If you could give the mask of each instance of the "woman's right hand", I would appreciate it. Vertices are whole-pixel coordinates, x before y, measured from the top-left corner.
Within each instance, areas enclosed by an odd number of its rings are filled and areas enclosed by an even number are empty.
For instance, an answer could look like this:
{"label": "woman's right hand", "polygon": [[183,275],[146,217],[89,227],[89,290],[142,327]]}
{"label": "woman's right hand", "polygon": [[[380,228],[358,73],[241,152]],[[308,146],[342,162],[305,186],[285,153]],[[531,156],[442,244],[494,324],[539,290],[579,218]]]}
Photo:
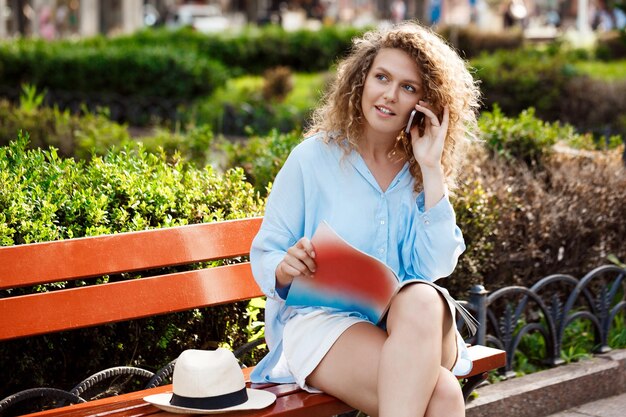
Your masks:
{"label": "woman's right hand", "polygon": [[283,259],[278,265],[276,269],[276,279],[278,287],[285,287],[291,284],[294,278],[300,276],[311,278],[315,271],[315,253],[309,238],[303,237],[294,245],[288,249]]}

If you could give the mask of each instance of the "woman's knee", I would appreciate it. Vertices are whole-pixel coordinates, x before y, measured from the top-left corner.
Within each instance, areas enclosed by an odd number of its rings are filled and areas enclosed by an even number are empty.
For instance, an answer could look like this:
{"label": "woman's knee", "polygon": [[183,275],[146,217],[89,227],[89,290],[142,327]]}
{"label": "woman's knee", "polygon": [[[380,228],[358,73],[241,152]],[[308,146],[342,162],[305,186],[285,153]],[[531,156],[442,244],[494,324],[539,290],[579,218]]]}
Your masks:
{"label": "woman's knee", "polygon": [[402,289],[394,298],[392,302],[387,320],[387,328],[391,330],[396,326],[400,324],[414,326],[426,329],[430,328],[440,330],[445,320],[446,309],[444,304],[444,300],[437,290],[428,285],[418,284],[413,284]]}

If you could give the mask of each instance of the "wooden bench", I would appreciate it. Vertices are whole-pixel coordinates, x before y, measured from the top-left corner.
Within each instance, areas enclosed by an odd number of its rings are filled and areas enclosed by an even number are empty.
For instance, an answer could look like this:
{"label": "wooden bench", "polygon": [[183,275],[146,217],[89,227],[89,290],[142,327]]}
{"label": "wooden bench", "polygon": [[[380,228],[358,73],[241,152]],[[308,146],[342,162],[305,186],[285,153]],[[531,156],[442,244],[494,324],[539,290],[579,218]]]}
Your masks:
{"label": "wooden bench", "polygon": [[[248,262],[117,282],[25,295],[0,298],[0,342],[13,339],[93,326],[251,299],[263,295],[253,279]],[[203,261],[240,257],[248,254],[251,243],[261,224],[262,218],[252,218],[119,234],[13,246],[0,248],[0,289],[9,289],[112,274],[197,263]],[[253,387],[270,390],[278,395],[277,402],[263,411],[237,412],[236,416],[329,416],[351,411],[350,407],[330,395],[305,393],[293,384],[262,384]],[[171,384],[149,389],[35,413],[30,416],[146,415],[157,416],[168,414],[141,400],[144,396],[158,392],[171,391]],[[474,345],[470,349],[475,364],[465,386],[466,395],[485,378],[487,372],[505,365],[505,351]],[[93,308],[95,304],[107,308]],[[250,367],[243,371],[248,376]]]}

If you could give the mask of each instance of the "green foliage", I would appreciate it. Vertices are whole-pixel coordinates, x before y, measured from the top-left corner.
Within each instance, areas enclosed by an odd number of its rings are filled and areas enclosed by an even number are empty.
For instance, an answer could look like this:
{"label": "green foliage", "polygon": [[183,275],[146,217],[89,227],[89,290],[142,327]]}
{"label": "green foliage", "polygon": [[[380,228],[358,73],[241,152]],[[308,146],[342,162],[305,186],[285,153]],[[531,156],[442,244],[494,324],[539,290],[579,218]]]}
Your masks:
{"label": "green foliage", "polygon": [[621,314],[617,314],[614,319],[612,325],[611,329],[609,333],[609,346],[614,349],[621,349],[626,348],[626,313],[622,312]]}
{"label": "green foliage", "polygon": [[56,147],[59,155],[63,157],[73,157],[80,160],[88,160],[95,156],[105,156],[112,147],[123,147],[140,141],[148,153],[157,153],[163,151],[171,158],[176,152],[186,161],[202,166],[212,161],[211,146],[215,137],[210,125],[191,126],[185,132],[168,130],[164,128],[154,128],[139,138],[133,138],[127,126],[111,121],[106,110],[95,112],[84,111],[81,115],[73,115],[67,110],[62,111],[57,108],[41,107],[38,104],[16,107],[5,101],[0,101],[0,146],[8,145],[20,130],[28,131],[30,139],[27,146],[31,148],[46,148],[50,146]]}
{"label": "green foliage", "polygon": [[626,77],[626,59],[622,59],[620,60],[605,62],[594,60],[589,60],[579,61],[574,64],[578,71],[594,78],[605,80],[607,81],[625,79]]}
{"label": "green foliage", "polygon": [[259,76],[245,76],[229,80],[225,87],[217,91],[209,98],[197,101],[193,109],[190,113],[193,123],[200,124],[210,124],[216,133],[238,136],[249,136],[251,132],[260,135],[267,134],[274,129],[284,133],[303,128],[324,87],[325,79],[324,74],[300,74],[293,74],[293,89],[278,101],[274,94],[274,99],[265,98],[263,92],[270,81]]}
{"label": "green foliage", "polygon": [[492,112],[482,112],[479,122],[481,133],[487,147],[492,153],[508,160],[516,160],[525,162],[530,166],[541,166],[542,159],[553,152],[553,146],[558,142],[562,142],[568,145],[574,145],[578,148],[587,149],[593,148],[593,139],[588,135],[578,135],[570,125],[563,126],[557,122],[551,123],[545,122],[536,117],[534,108],[525,109],[516,117],[506,117],[498,105],[495,105]]}
{"label": "green foliage", "polygon": [[170,131],[166,129],[158,128],[154,130],[151,134],[134,139],[136,141],[142,143],[148,152],[154,153],[163,150],[170,157],[175,154],[179,154],[181,159],[193,163],[197,166],[203,166],[215,162],[213,159],[212,146],[214,143],[214,135],[210,125],[201,125],[199,126],[191,126],[185,132],[179,131]]}
{"label": "green foliage", "polygon": [[[267,69],[278,66],[289,66],[295,71],[309,72],[327,70],[337,59],[348,51],[353,37],[362,33],[363,29],[339,26],[324,27],[318,31],[302,30],[287,32],[281,26],[268,25],[261,27],[248,27],[240,33],[227,33],[206,35],[186,29],[172,32],[167,30],[146,30],[130,36],[116,38],[110,41],[117,45],[166,45],[196,52],[200,55],[220,61],[237,74],[251,73],[260,74]],[[102,39],[88,42],[101,43]]]}
{"label": "green foliage", "polygon": [[77,42],[64,41],[46,42],[39,40],[23,39],[0,43],[0,87],[11,89],[23,83],[35,85],[40,89],[45,88],[56,91],[89,93],[92,97],[96,93],[108,95],[112,93],[122,96],[158,97],[181,100],[187,100],[210,93],[225,82],[227,75],[225,67],[217,61],[200,56],[192,50],[177,49],[156,45],[127,45],[117,46],[112,41],[90,46]]}
{"label": "green foliage", "polygon": [[221,176],[209,166],[199,170],[176,157],[169,162],[164,154],[150,154],[139,144],[128,144],[121,148],[112,150],[103,157],[96,157],[87,163],[59,157],[55,149],[45,150],[41,149],[27,150],[27,136],[20,135],[18,139],[0,150],[0,168],[2,179],[0,190],[0,210],[3,214],[0,239],[4,245],[25,243],[188,224],[243,217],[262,213],[263,203],[247,182],[241,169],[230,169]]}
{"label": "green foliage", "polygon": [[[17,139],[0,149],[0,245],[11,245],[215,221],[261,215],[264,207],[264,202],[245,179],[242,168],[232,168],[221,174],[210,167],[199,168],[175,155],[168,158],[164,152],[149,154],[141,144],[127,143],[89,161],[81,161],[60,157],[56,149],[28,149],[28,134],[19,134]],[[155,370],[176,358],[184,348],[212,348],[223,342],[237,348],[248,340],[244,330],[251,324],[245,302],[98,327],[0,343],[0,364],[5,380],[0,392],[0,398],[22,389],[43,385],[69,389],[88,375],[101,369],[122,364],[143,366]],[[72,287],[149,275],[159,271],[144,271],[132,275],[113,276],[36,287],[29,291],[47,291],[59,287]],[[27,290],[4,290],[0,296]],[[68,360],[59,360],[60,351]]]}
{"label": "green foliage", "polygon": [[559,121],[572,124],[579,132],[592,132],[600,143],[614,135],[626,135],[626,120],[623,115],[626,111],[626,81],[619,70],[620,66],[619,62],[604,63],[592,61],[589,55],[577,50],[569,50],[558,43],[554,43],[546,48],[525,48],[512,51],[500,51],[490,54],[483,54],[471,61],[476,70],[475,77],[479,79],[484,98],[485,109],[491,110],[497,105],[505,115],[512,117],[531,107],[535,109],[537,117],[547,121]]}
{"label": "green foliage", "polygon": [[250,138],[244,143],[222,142],[221,147],[227,155],[227,166],[235,166],[242,167],[258,192],[265,195],[268,191],[268,187],[273,180],[284,163],[291,150],[302,140],[301,134],[296,131],[285,134],[280,134],[277,130],[273,130],[269,135],[264,137],[256,136]]}
{"label": "green foliage", "polygon": [[451,200],[453,204],[458,224],[462,225],[462,229],[466,245],[466,250],[461,257],[452,278],[446,287],[458,297],[468,291],[472,287],[466,277],[478,278],[486,267],[485,262],[489,261],[493,248],[493,235],[497,232],[498,210],[497,201],[493,195],[486,190],[480,182],[474,179],[462,182]]}
{"label": "green foliage", "polygon": [[124,143],[131,140],[127,127],[111,121],[105,111],[94,113],[86,112],[83,116],[73,115],[67,110],[62,111],[57,108],[41,107],[34,100],[32,104],[15,107],[6,101],[0,100],[0,146],[5,146],[16,137],[19,130],[29,131],[30,140],[28,146],[35,148],[52,146],[57,148],[60,156],[74,156],[80,159],[88,159],[93,151],[102,155],[110,146]]}
{"label": "green foliage", "polygon": [[[563,339],[560,353],[560,357],[565,363],[569,363],[590,358],[594,349],[593,340],[594,342],[593,328],[592,324],[587,320],[575,320],[566,327]],[[535,331],[524,335],[521,339],[515,353],[514,370],[519,376],[536,372],[548,368],[546,358],[548,354],[545,337],[539,332]],[[521,319],[517,327],[518,330],[527,323]],[[546,325],[545,320],[542,319],[544,327]]]}
{"label": "green foliage", "polygon": [[481,88],[484,94],[486,107],[490,109],[497,103],[506,115],[515,115],[532,106],[544,119],[553,120],[558,116],[559,101],[568,80],[577,75],[576,69],[563,54],[551,55],[536,49],[525,48],[511,51],[497,51],[491,54],[484,54],[470,61],[476,70],[475,76],[481,81]]}
{"label": "green foliage", "polygon": [[39,109],[45,97],[45,92],[41,93],[37,93],[37,88],[32,85],[26,84],[22,86],[22,94],[20,97],[20,110],[27,113],[31,113]]}
{"label": "green foliage", "polygon": [[567,364],[582,359],[590,358],[592,352],[597,348],[594,344],[594,331],[592,323],[587,320],[580,319],[572,322],[566,327],[564,332],[561,353],[561,357]]}

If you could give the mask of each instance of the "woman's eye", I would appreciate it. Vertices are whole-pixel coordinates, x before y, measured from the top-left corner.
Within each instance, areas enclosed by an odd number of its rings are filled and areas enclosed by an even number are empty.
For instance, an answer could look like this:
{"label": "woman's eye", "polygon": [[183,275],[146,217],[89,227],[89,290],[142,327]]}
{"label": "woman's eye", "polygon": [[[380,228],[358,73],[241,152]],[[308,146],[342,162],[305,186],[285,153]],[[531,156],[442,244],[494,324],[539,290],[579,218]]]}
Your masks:
{"label": "woman's eye", "polygon": [[407,85],[403,86],[404,89],[409,92],[413,93],[417,91],[416,88],[411,85]]}
{"label": "woman's eye", "polygon": [[383,74],[378,74],[374,77],[377,79],[382,81],[386,81],[387,80],[387,76]]}

